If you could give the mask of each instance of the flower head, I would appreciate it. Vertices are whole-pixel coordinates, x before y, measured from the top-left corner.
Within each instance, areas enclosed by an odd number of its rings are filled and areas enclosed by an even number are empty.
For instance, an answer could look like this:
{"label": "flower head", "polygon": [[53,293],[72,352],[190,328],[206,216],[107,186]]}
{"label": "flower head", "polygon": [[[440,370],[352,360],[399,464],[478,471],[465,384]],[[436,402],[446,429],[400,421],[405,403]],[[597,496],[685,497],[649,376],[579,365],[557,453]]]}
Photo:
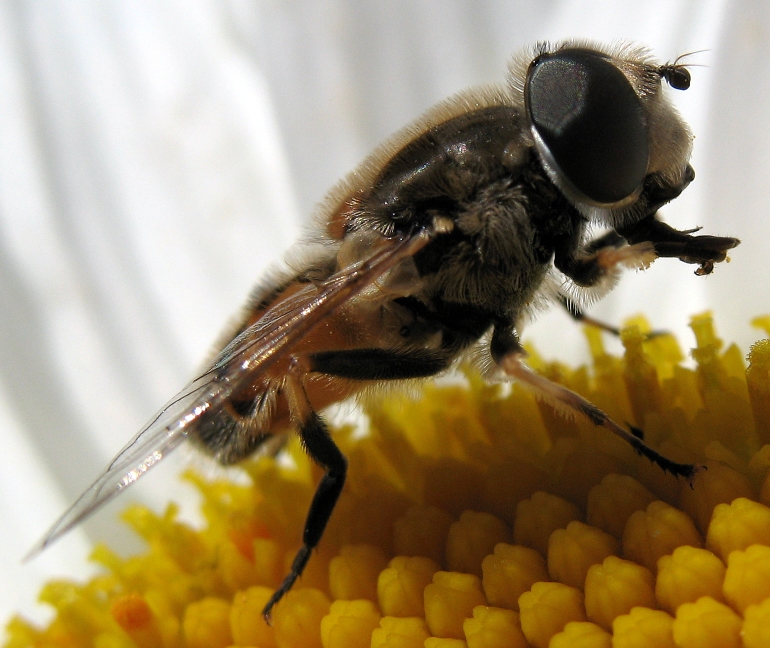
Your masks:
{"label": "flower head", "polygon": [[[304,517],[320,474],[294,442],[286,448],[293,462],[265,458],[244,464],[252,483],[248,486],[187,475],[203,493],[204,528],[195,531],[177,520],[173,504],[161,516],[135,505],[123,517],[148,544],[145,553],[124,560],[100,545],[92,558],[104,566],[104,574],[87,583],[50,582],[40,596],[57,610],[49,627],[39,629],[18,618],[10,621],[7,647],[194,648],[322,646],[326,648],[412,646],[491,648],[498,646],[741,646],[765,646],[770,612],[770,339],[755,344],[747,365],[735,345],[724,349],[707,314],[693,319],[695,368],[683,367],[681,350],[671,336],[648,336],[644,320],[633,321],[622,331],[623,358],[606,353],[598,331],[587,330],[594,366],[574,369],[545,361],[530,349],[530,365],[586,397],[614,417],[644,431],[646,443],[673,460],[706,465],[689,483],[664,473],[622,442],[584,420],[565,420],[520,387],[489,384],[469,370],[463,382],[426,383],[417,399],[390,397],[366,404],[369,432],[363,436],[344,426],[334,437],[350,461],[349,480],[323,539],[297,586],[274,608],[272,627],[263,622],[261,611],[299,547]],[[770,329],[770,317],[756,322]]]}

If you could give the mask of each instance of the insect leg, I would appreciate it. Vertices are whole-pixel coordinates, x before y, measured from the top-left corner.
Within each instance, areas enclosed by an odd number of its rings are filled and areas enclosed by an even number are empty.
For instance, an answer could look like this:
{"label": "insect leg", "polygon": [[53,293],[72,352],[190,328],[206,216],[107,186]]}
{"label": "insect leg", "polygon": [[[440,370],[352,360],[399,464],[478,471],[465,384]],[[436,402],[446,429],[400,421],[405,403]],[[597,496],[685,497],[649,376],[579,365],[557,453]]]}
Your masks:
{"label": "insect leg", "polygon": [[[584,285],[586,281],[596,282],[604,275],[594,269],[596,262],[596,253],[603,249],[618,249],[625,245],[625,239],[614,230],[610,230],[604,234],[590,241],[581,248],[580,253],[584,260],[579,264],[576,257],[569,258],[561,262],[563,266],[571,269],[573,273],[580,276]],[[593,325],[618,337],[620,333],[619,328],[587,316],[574,300],[565,295],[559,295],[558,298],[560,303],[571,317],[577,321]]]}
{"label": "insect leg", "polygon": [[668,459],[645,444],[638,429],[628,431],[616,423],[603,411],[578,394],[538,374],[526,365],[525,360],[526,354],[512,330],[496,329],[493,336],[491,351],[494,359],[505,375],[518,381],[533,392],[536,397],[548,403],[563,415],[568,417],[576,413],[585,417],[597,426],[603,427],[619,437],[631,446],[636,453],[644,456],[664,470],[678,476],[691,480],[700,468],[694,465],[677,463]]}
{"label": "insect leg", "polygon": [[631,243],[636,243],[644,241],[653,244],[656,255],[662,257],[675,257],[686,263],[696,264],[700,266],[695,273],[699,275],[710,274],[715,263],[723,261],[727,258],[727,251],[735,247],[741,242],[737,239],[730,237],[720,237],[704,235],[692,236],[697,230],[679,231],[659,220],[653,214],[619,230],[620,234]]}
{"label": "insect leg", "polygon": [[356,380],[396,380],[431,376],[447,368],[451,362],[452,354],[444,350],[420,349],[409,349],[397,350],[374,348],[355,349],[315,353],[310,356],[311,371]]}
{"label": "insect leg", "polygon": [[303,545],[296,554],[289,573],[264,607],[262,614],[268,623],[273,607],[291,588],[302,573],[314,548],[318,545],[344,485],[347,471],[347,460],[332,439],[325,423],[309,402],[297,370],[288,373],[284,387],[301,442],[306,452],[325,472],[315,492],[306,520],[303,535]]}
{"label": "insect leg", "polygon": [[[620,336],[620,328],[586,314],[575,302],[565,295],[558,295],[559,302],[567,312],[575,321],[593,326],[618,337]],[[644,339],[649,340],[659,336],[668,334],[667,330],[654,330],[644,334]]]}
{"label": "insect leg", "polygon": [[[557,267],[580,285],[586,287],[595,285],[616,271],[618,266],[643,265],[655,259],[655,251],[650,243],[642,242],[638,245],[628,246],[625,238],[613,229],[580,247],[576,253],[568,254],[557,254]],[[558,295],[559,302],[576,321],[589,324],[616,336],[620,335],[619,328],[585,314],[575,301],[566,295]],[[664,333],[656,330],[648,335],[652,337]]]}
{"label": "insect leg", "polygon": [[626,244],[626,240],[614,230],[610,230],[596,238],[591,240],[583,246],[583,253],[594,253],[599,250],[605,248],[620,248]]}
{"label": "insect leg", "polygon": [[632,245],[623,245],[624,239],[616,233],[611,233],[577,248],[568,247],[557,249],[554,261],[556,267],[580,286],[587,287],[595,286],[607,278],[611,278],[621,267],[645,268],[657,257],[656,248],[651,241],[641,241]]}
{"label": "insect leg", "polygon": [[594,326],[603,330],[615,336],[620,336],[620,329],[617,327],[587,315],[575,302],[565,295],[558,295],[559,302],[567,312],[575,321]]}

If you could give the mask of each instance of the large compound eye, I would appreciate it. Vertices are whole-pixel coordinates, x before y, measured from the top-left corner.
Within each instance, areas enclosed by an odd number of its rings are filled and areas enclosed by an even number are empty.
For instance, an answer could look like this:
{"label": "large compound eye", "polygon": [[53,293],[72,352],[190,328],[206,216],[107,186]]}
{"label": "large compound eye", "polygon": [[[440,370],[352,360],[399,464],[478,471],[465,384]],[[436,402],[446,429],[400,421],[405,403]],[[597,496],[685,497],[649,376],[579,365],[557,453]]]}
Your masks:
{"label": "large compound eye", "polygon": [[525,89],[525,99],[532,130],[540,156],[568,197],[576,201],[598,206],[617,206],[637,197],[647,170],[649,154],[647,129],[640,100],[624,74],[602,54],[587,49],[567,49],[537,57],[530,66]]}

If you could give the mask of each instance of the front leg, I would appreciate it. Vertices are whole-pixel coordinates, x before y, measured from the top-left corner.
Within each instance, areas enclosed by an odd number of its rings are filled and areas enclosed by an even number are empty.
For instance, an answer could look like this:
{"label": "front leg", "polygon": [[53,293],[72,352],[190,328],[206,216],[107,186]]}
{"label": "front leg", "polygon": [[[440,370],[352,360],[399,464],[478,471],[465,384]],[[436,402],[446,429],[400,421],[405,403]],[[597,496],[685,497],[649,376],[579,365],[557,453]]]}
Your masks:
{"label": "front leg", "polygon": [[727,251],[735,247],[740,243],[739,239],[730,237],[720,237],[704,235],[694,236],[695,230],[679,231],[657,219],[655,213],[630,225],[616,228],[617,230],[630,244],[645,242],[652,243],[656,256],[678,258],[685,263],[698,264],[697,275],[706,275],[712,272],[715,263],[723,261],[727,258]]}
{"label": "front leg", "polygon": [[507,377],[517,381],[532,392],[538,399],[548,403],[559,413],[567,418],[579,414],[598,426],[603,427],[619,437],[629,444],[636,453],[646,457],[664,471],[691,480],[702,467],[689,464],[681,464],[668,459],[645,444],[641,437],[641,431],[635,429],[628,431],[616,423],[603,411],[581,396],[565,387],[549,380],[533,371],[525,362],[526,353],[521,346],[514,330],[511,326],[495,328],[490,349],[494,361]]}
{"label": "front leg", "polygon": [[[622,267],[646,268],[657,256],[654,244],[643,240],[633,245],[626,245],[626,239],[616,231],[611,230],[605,234],[581,246],[577,240],[570,240],[555,251],[554,265],[578,285],[584,287],[596,286],[603,281],[613,282]],[[580,234],[576,231],[575,238]]]}
{"label": "front leg", "polygon": [[[621,266],[645,266],[655,258],[654,249],[650,244],[628,246],[626,239],[613,229],[578,248],[575,239],[556,251],[555,266],[579,285],[585,287],[594,286],[603,280],[607,283],[611,283]],[[559,295],[559,301],[570,316],[577,321],[595,326],[616,336],[620,335],[619,328],[596,319],[585,314],[582,309],[573,299],[566,295]]]}
{"label": "front leg", "polygon": [[695,274],[700,276],[710,274],[713,270],[714,264],[723,261],[727,258],[727,251],[737,246],[741,242],[733,237],[693,236],[700,228],[682,231],[677,230],[657,219],[656,214],[661,207],[679,195],[695,177],[692,167],[688,164],[681,183],[676,186],[671,186],[663,182],[659,176],[652,174],[646,179],[644,189],[634,212],[637,216],[629,219],[629,224],[618,223],[614,229],[631,244],[646,242],[652,243],[657,256],[678,258],[683,262],[700,265]]}

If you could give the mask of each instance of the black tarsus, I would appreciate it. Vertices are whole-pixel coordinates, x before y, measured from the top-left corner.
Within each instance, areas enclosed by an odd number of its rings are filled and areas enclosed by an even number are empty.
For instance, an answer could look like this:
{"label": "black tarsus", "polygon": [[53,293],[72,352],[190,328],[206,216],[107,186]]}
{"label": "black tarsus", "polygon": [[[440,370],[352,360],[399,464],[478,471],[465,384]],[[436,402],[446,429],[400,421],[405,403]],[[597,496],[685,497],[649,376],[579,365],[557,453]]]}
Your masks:
{"label": "black tarsus", "polygon": [[697,473],[705,467],[692,464],[685,464],[673,461],[650,447],[641,439],[636,435],[637,428],[633,433],[633,438],[637,439],[638,443],[630,443],[633,450],[638,454],[645,457],[664,471],[669,473],[676,477],[682,477],[692,485],[692,480]]}
{"label": "black tarsus", "polygon": [[572,299],[564,295],[558,295],[559,302],[571,317],[576,321],[581,323],[588,324],[605,331],[617,337],[620,337],[620,329],[617,327],[587,315]]}
{"label": "black tarsus", "polygon": [[625,423],[629,429],[634,436],[643,441],[644,441],[644,431],[640,428],[635,426],[628,422]]}
{"label": "black tarsus", "polygon": [[[558,301],[567,312],[575,321],[593,326],[619,338],[621,332],[620,328],[586,314],[572,299],[565,295],[558,295]],[[668,335],[670,331],[662,330],[654,330],[644,334],[644,340],[649,340],[664,335]]]}

